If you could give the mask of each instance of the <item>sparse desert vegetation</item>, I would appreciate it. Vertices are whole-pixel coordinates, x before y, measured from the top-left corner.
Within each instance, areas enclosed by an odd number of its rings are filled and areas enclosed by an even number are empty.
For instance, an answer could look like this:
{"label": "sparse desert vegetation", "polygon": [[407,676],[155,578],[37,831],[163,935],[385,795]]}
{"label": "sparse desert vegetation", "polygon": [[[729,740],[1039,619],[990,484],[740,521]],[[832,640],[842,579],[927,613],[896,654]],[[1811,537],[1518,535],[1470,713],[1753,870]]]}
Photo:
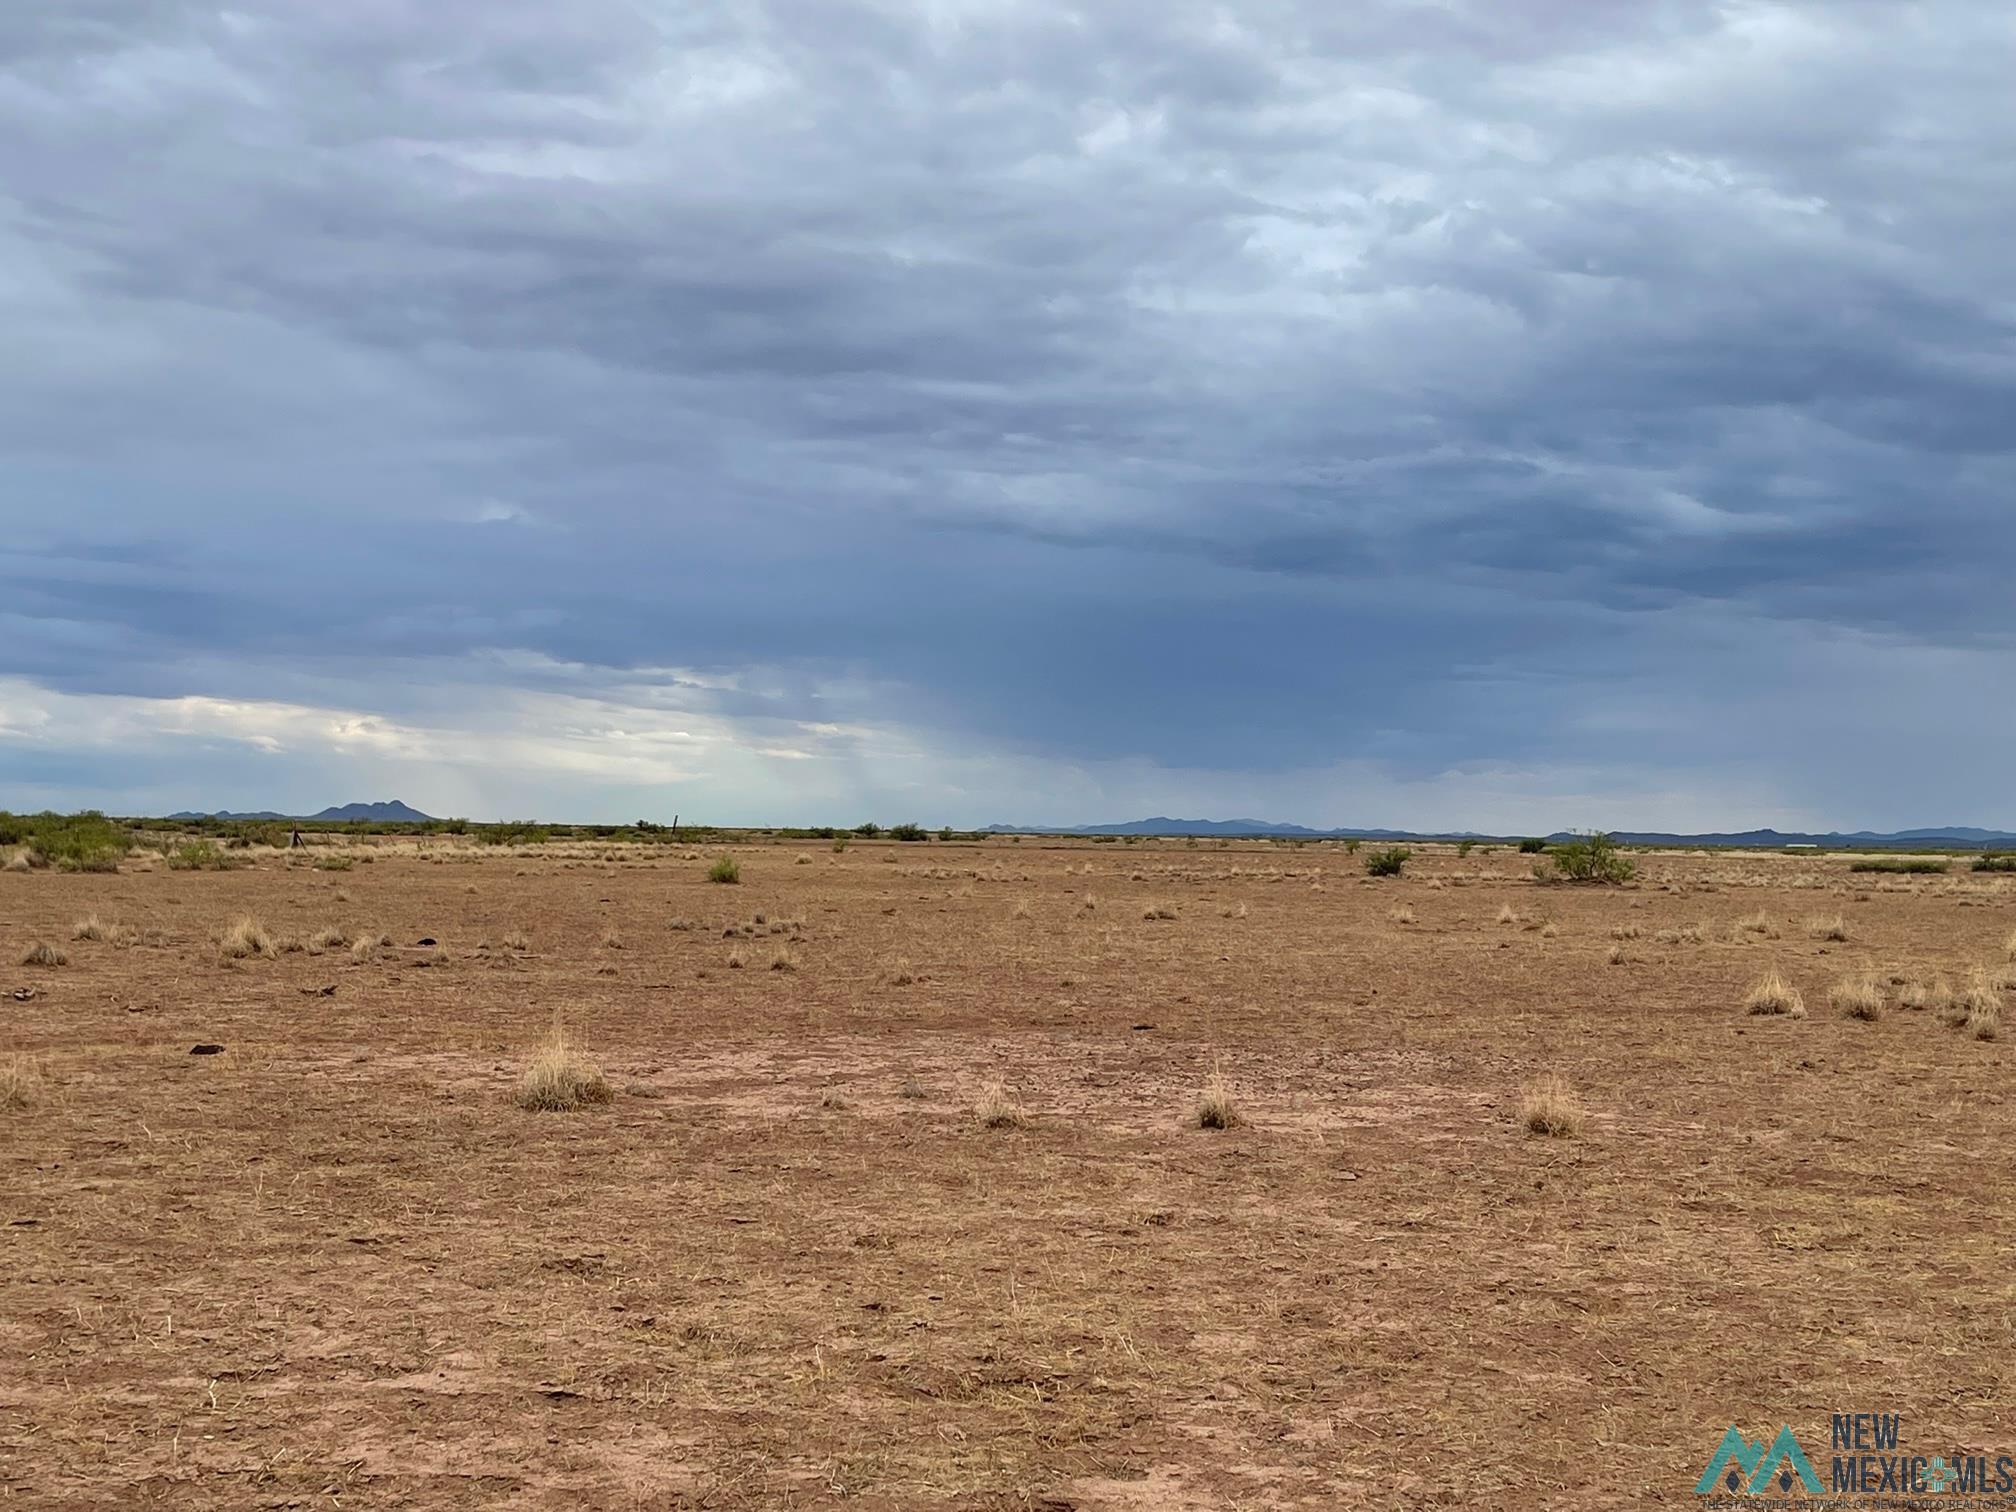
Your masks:
{"label": "sparse desert vegetation", "polygon": [[1804,1017],[1806,1012],[1802,995],[1774,968],[1753,984],[1743,1000],[1748,1013],[1754,1016],[1777,1016]]}
{"label": "sparse desert vegetation", "polygon": [[[1433,1505],[1594,1507],[1688,1495],[1711,1443],[1671,1433],[1674,1420],[1776,1412],[1788,1357],[1816,1400],[1854,1402],[1867,1383],[1862,1351],[1814,1348],[1861,1325],[1860,1276],[1937,1274],[1940,1286],[1886,1291],[1884,1400],[1955,1443],[1983,1426],[1952,1403],[1999,1400],[2003,1371],[1980,1329],[2007,1301],[2004,1257],[1945,1221],[1957,1203],[2016,1204],[2003,1148],[2015,894],[2001,872],[1852,874],[1853,857],[1641,852],[1622,886],[1540,885],[1512,848],[1414,843],[1400,873],[1367,879],[1368,845],[938,838],[867,836],[796,865],[812,836],[736,838],[739,886],[709,882],[722,840],[610,851],[557,837],[347,846],[356,869],[332,878],[269,847],[217,872],[149,864],[175,847],[151,836],[108,872],[39,865],[1,877],[0,960],[68,950],[63,970],[22,964],[0,986],[0,1152],[12,1208],[0,1281],[0,1487],[57,1504],[472,1506],[509,1501],[762,1509],[838,1501],[888,1508]],[[1498,1445],[1455,1475],[1419,1452],[1428,1430]],[[1587,1404],[1601,1401],[1614,1486],[1582,1475]],[[1846,1221],[1843,1193],[1877,1193],[1882,1221]],[[373,1428],[392,1402],[408,1440]]]}
{"label": "sparse desert vegetation", "polygon": [[1581,1100],[1570,1082],[1557,1073],[1548,1073],[1527,1087],[1522,1094],[1519,1105],[1519,1120],[1528,1133],[1553,1137],[1574,1137],[1584,1130],[1586,1116]]}

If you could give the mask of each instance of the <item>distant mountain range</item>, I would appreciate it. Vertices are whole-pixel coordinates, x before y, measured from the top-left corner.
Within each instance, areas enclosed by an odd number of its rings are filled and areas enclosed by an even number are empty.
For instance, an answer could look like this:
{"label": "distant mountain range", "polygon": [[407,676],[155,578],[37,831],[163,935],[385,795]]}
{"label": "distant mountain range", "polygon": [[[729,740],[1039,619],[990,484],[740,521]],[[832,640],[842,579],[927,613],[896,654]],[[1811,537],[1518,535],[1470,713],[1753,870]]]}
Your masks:
{"label": "distant mountain range", "polygon": [[176,820],[209,819],[244,821],[266,821],[300,819],[327,822],[347,822],[415,823],[428,822],[431,817],[397,800],[384,802],[355,802],[324,809],[312,815],[288,815],[270,811],[240,812],[221,811],[211,814],[183,811],[167,816]]}
{"label": "distant mountain range", "polygon": [[[1973,849],[2016,846],[2016,833],[1963,826],[1884,832],[1787,833],[1769,829],[1724,833],[1613,832],[1616,839],[1625,844],[1660,846],[1713,846],[1770,848],[1811,845],[1824,848]],[[1158,817],[1122,823],[1057,827],[989,825],[988,832],[1033,834],[1174,836],[1312,839],[1477,840],[1499,838],[1470,831],[1430,833],[1376,828],[1313,829],[1306,826],[1245,819],[1200,820]],[[1559,831],[1542,838],[1557,841],[1575,838],[1571,832]]]}

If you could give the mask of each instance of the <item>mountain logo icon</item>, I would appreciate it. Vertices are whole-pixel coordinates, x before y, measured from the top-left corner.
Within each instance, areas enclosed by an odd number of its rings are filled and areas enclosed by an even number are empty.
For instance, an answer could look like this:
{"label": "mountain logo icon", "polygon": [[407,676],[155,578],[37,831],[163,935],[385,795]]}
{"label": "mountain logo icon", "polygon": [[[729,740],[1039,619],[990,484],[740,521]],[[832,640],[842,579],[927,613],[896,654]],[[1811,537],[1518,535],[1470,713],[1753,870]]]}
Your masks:
{"label": "mountain logo icon", "polygon": [[1758,1496],[1774,1490],[1788,1495],[1796,1483],[1811,1495],[1823,1495],[1823,1485],[1789,1426],[1783,1426],[1769,1443],[1750,1441],[1736,1426],[1729,1427],[1695,1487],[1696,1494],[1706,1495],[1726,1491]]}

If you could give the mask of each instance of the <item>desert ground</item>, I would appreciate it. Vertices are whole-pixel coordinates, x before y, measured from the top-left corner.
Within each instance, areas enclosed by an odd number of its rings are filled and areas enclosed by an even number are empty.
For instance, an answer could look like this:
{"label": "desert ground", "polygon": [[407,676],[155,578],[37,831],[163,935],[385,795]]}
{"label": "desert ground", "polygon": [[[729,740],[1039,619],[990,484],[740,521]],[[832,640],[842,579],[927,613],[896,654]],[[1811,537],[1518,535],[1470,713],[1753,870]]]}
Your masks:
{"label": "desert ground", "polygon": [[[2016,1009],[2016,877],[1860,875],[1840,856],[1648,853],[1625,887],[1540,886],[1515,850],[1417,846],[1401,877],[1376,879],[1338,845],[1045,841],[493,847],[450,837],[244,853],[233,871],[177,872],[141,852],[111,875],[0,871],[0,1505],[11,1507],[1229,1508],[1682,1506],[1726,1427],[1824,1440],[1832,1411],[1901,1412],[1908,1441],[1993,1455],[2016,1447],[2016,1282],[2005,1235],[2016,1200],[2010,1043],[1993,1010]],[[568,1112],[521,1108],[521,1079],[558,1023],[611,1095]],[[1749,1013],[1746,995],[1775,968],[1805,1013]],[[1551,1082],[1568,1130],[1530,1130],[1527,1101]],[[1231,1102],[1228,1128],[1198,1126],[1206,1089]],[[707,880],[724,853],[742,880]]]}

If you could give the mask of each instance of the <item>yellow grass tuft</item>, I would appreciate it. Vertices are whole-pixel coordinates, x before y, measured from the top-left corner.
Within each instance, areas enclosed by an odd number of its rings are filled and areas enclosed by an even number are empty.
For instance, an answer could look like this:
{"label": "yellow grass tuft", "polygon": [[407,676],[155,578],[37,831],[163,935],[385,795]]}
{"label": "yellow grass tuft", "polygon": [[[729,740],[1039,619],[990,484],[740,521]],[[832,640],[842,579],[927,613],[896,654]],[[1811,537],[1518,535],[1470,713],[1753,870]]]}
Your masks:
{"label": "yellow grass tuft", "polygon": [[1,870],[12,873],[26,873],[32,870],[32,861],[26,849],[17,849],[9,857]]}
{"label": "yellow grass tuft", "polygon": [[1517,925],[1520,921],[1520,916],[1510,903],[1502,903],[1496,917],[1496,923],[1503,925]]}
{"label": "yellow grass tuft", "polygon": [[366,964],[374,961],[379,957],[380,946],[375,938],[365,936],[357,939],[350,948],[350,955],[353,962],[359,964]]}
{"label": "yellow grass tuft", "polygon": [[517,952],[529,951],[531,947],[531,940],[523,930],[513,929],[502,936],[501,943],[504,949]]}
{"label": "yellow grass tuft", "polygon": [[1736,921],[1736,929],[1740,932],[1753,933],[1768,937],[1777,937],[1778,932],[1767,914],[1761,910]]}
{"label": "yellow grass tuft", "polygon": [[781,972],[794,972],[799,969],[800,963],[798,956],[788,945],[780,948],[772,955],[769,970]]}
{"label": "yellow grass tuft", "polygon": [[271,936],[257,920],[249,916],[241,916],[224,931],[219,940],[219,949],[224,958],[243,959],[249,957],[274,957],[277,952]]}
{"label": "yellow grass tuft", "polygon": [[1607,960],[1610,965],[1621,965],[1626,963],[1628,958],[1624,946],[1620,944],[1613,944],[1608,952]]}
{"label": "yellow grass tuft", "polygon": [[905,986],[913,984],[916,979],[913,969],[907,958],[898,956],[892,964],[889,974],[890,985]]}
{"label": "yellow grass tuft", "polygon": [[989,1128],[1018,1128],[1028,1124],[1028,1113],[1012,1096],[1001,1080],[991,1080],[984,1085],[975,1104],[975,1113],[982,1125]]}
{"label": "yellow grass tuft", "polygon": [[1806,1014],[1803,998],[1796,988],[1789,984],[1774,967],[1755,983],[1744,1000],[1744,1004],[1749,1014],[1756,1016],[1780,1015],[1802,1019]]}
{"label": "yellow grass tuft", "polygon": [[557,1023],[524,1072],[514,1098],[518,1106],[529,1111],[571,1111],[612,1100],[612,1091],[599,1067],[579,1053],[569,1041],[563,1028]]}
{"label": "yellow grass tuft", "polygon": [[1808,919],[1807,928],[1810,935],[1816,939],[1828,941],[1846,941],[1849,937],[1848,928],[1842,915],[1837,914],[1831,917],[1817,916]]}
{"label": "yellow grass tuft", "polygon": [[51,967],[60,967],[68,964],[68,955],[59,948],[44,942],[38,942],[27,950],[21,958],[20,964],[24,966]]}
{"label": "yellow grass tuft", "polygon": [[2006,959],[2016,964],[2016,931],[2012,931],[2004,942],[2004,951]]}
{"label": "yellow grass tuft", "polygon": [[310,938],[309,943],[312,947],[324,949],[342,948],[348,945],[349,938],[341,928],[331,925],[323,928]]}
{"label": "yellow grass tuft", "polygon": [[1529,1133],[1553,1137],[1572,1137],[1582,1133],[1586,1116],[1579,1097],[1570,1083],[1559,1074],[1550,1073],[1524,1089],[1519,1107],[1519,1121]]}
{"label": "yellow grass tuft", "polygon": [[624,943],[620,933],[613,928],[609,928],[604,930],[600,937],[600,944],[603,949],[619,950],[624,948]]}
{"label": "yellow grass tuft", "polygon": [[0,1061],[0,1111],[9,1112],[25,1111],[40,1097],[41,1077],[38,1065],[30,1056],[16,1053]]}
{"label": "yellow grass tuft", "polygon": [[1873,973],[1866,971],[1858,975],[1843,978],[1836,982],[1829,994],[1830,1005],[1843,1015],[1855,1019],[1872,1022],[1880,1018],[1884,1002],[1884,994]]}
{"label": "yellow grass tuft", "polygon": [[1972,1037],[1983,1040],[1993,1040],[1999,1037],[2001,1018],[2000,998],[1986,968],[1977,966],[1971,972],[1967,986],[1956,996],[1945,1017],[1950,1026],[1959,1028]]}
{"label": "yellow grass tuft", "polygon": [[1417,917],[1411,905],[1402,904],[1388,911],[1388,918],[1390,922],[1403,925],[1411,925],[1417,922]]}
{"label": "yellow grass tuft", "polygon": [[1239,1126],[1243,1121],[1230,1088],[1220,1072],[1214,1069],[1201,1092],[1197,1108],[1197,1126],[1204,1129],[1225,1130]]}
{"label": "yellow grass tuft", "polygon": [[135,944],[139,937],[138,932],[128,926],[114,923],[109,925],[93,913],[73,926],[72,940],[108,943],[122,948]]}

